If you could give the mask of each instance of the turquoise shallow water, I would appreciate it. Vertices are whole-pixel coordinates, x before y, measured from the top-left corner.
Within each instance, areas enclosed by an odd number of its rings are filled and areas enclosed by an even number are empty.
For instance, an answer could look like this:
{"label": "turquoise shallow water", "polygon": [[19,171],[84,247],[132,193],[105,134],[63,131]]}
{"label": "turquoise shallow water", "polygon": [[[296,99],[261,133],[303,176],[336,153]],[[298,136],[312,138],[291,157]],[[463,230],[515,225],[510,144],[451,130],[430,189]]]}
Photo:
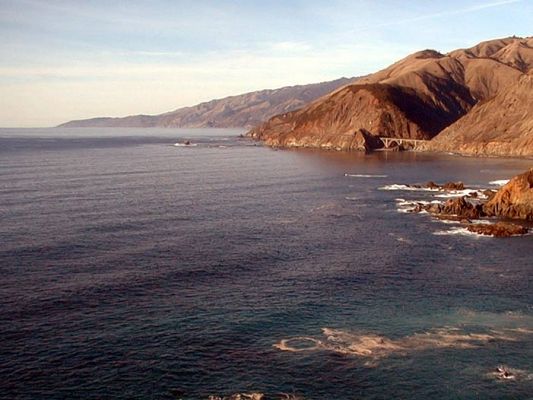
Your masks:
{"label": "turquoise shallow water", "polygon": [[[386,185],[462,179],[469,186],[487,187],[492,180],[505,179],[531,166],[531,160],[476,159],[411,153],[370,155],[311,151],[275,151],[238,138],[237,130],[49,130],[0,130],[0,269],[2,276],[0,284],[0,397],[7,399],[119,398],[202,399],[210,395],[251,391],[296,393],[307,399],[375,399],[394,398],[527,399],[533,392],[533,345],[532,236],[504,239],[433,233],[452,229],[423,215],[399,214],[397,198],[415,199],[432,194],[379,190]],[[500,364],[515,372],[515,380],[499,380],[493,373]],[[174,147],[189,137],[197,147]]]}

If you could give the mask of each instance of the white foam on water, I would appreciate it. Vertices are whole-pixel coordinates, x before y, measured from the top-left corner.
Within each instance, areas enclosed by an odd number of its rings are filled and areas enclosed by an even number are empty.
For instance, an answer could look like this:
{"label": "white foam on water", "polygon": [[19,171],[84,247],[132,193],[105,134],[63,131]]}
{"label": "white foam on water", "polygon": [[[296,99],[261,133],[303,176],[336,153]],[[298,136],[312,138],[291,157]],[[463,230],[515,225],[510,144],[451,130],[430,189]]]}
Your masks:
{"label": "white foam on water", "polygon": [[500,381],[529,381],[533,380],[533,373],[529,371],[522,369],[514,368],[504,365],[499,365],[492,371],[486,374],[487,377]]}
{"label": "white foam on water", "polygon": [[498,180],[490,181],[489,184],[497,186],[503,186],[509,182],[509,179],[504,179],[502,180]]}
{"label": "white foam on water", "polygon": [[469,189],[465,189],[463,190],[456,190],[448,191],[444,193],[435,195],[434,197],[439,198],[452,198],[466,196],[467,196],[477,192],[478,196],[482,195],[483,194],[475,190]]}
{"label": "white foam on water", "polygon": [[[397,211],[401,213],[412,213],[418,205],[441,204],[443,201],[435,200],[430,200],[432,201],[424,200],[417,200],[415,201],[407,200],[400,198],[394,199],[397,203]],[[423,210],[416,212],[419,214],[428,214],[427,210]]]}
{"label": "white foam on water", "polygon": [[388,177],[388,175],[370,174],[350,174],[346,173],[343,175],[347,177],[362,178],[384,178]]}
{"label": "white foam on water", "polygon": [[176,143],[172,146],[177,147],[195,147],[198,145],[196,144],[188,144],[180,143]]}
{"label": "white foam on water", "polygon": [[432,219],[431,221],[435,223],[441,223],[449,225],[457,225],[461,223],[460,221],[451,220],[439,219]]}
{"label": "white foam on water", "polygon": [[435,189],[424,187],[420,187],[420,188],[407,185],[403,184],[392,184],[390,185],[386,185],[378,188],[379,190],[390,191],[420,191],[435,192],[439,191],[439,189]]}
{"label": "white foam on water", "polygon": [[494,237],[492,236],[479,234],[474,232],[469,231],[467,228],[461,227],[455,227],[457,228],[452,228],[448,230],[441,230],[433,232],[433,235],[442,236],[463,236],[477,238],[483,237],[487,238]]}
{"label": "white foam on water", "polygon": [[482,224],[487,225],[493,224],[493,222],[487,220],[475,219],[471,221],[473,222],[472,223],[478,224]]}
{"label": "white foam on water", "polygon": [[352,332],[328,328],[322,328],[322,332],[325,339],[321,340],[310,337],[296,337],[282,340],[272,346],[280,350],[291,352],[329,351],[341,354],[367,358],[377,360],[395,354],[403,355],[412,352],[443,348],[466,349],[475,349],[489,344],[496,341],[518,341],[523,340],[531,334],[529,330],[518,332],[514,329],[490,329],[479,332],[470,332],[458,327],[442,327],[394,339],[372,333]]}

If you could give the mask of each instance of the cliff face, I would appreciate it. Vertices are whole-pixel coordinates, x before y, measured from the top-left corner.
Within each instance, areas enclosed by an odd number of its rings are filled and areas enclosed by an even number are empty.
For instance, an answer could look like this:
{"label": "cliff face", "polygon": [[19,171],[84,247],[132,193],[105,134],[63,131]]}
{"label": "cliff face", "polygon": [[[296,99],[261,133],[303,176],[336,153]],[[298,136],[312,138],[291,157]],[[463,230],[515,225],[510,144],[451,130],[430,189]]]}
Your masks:
{"label": "cliff face", "polygon": [[[426,50],[411,55],[385,69],[338,90],[294,112],[278,115],[250,131],[248,135],[272,145],[318,147],[333,147],[347,150],[351,148],[349,138],[361,129],[375,136],[423,139],[430,139],[439,134],[439,139],[431,150],[468,152],[468,147],[480,141],[480,137],[467,134],[485,115],[491,115],[494,122],[503,117],[507,122],[490,131],[487,124],[478,129],[479,135],[503,136],[502,142],[510,142],[506,137],[519,138],[517,142],[493,150],[499,154],[509,154],[519,142],[528,149],[515,154],[523,155],[532,150],[531,141],[531,91],[527,74],[533,66],[533,38],[505,38],[481,43],[473,48],[457,50],[444,55],[433,50]],[[439,133],[447,127],[458,135],[464,135],[464,147],[457,149],[446,136],[442,139]],[[502,102],[508,105],[506,113],[502,111],[497,118],[491,110],[500,109]],[[466,119],[472,111],[477,116]],[[446,147],[440,147],[437,143],[446,143]],[[517,124],[517,118],[525,121]],[[483,112],[477,110],[484,106]],[[462,122],[455,127],[456,121]]]}
{"label": "cliff face", "polygon": [[484,205],[483,209],[486,214],[492,216],[496,216],[508,218],[529,220],[533,221],[533,169],[530,170],[513,178],[504,186],[499,190],[493,198]]}
{"label": "cliff face", "polygon": [[190,128],[213,127],[252,127],[266,120],[275,115],[288,112],[302,107],[312,101],[341,87],[357,80],[357,78],[343,78],[332,81],[307,85],[294,86],[271,90],[264,90],[207,102],[191,107],[187,107],[163,114],[157,115],[138,115],[121,118],[99,118],[71,121],[59,126],[62,127],[186,127]]}

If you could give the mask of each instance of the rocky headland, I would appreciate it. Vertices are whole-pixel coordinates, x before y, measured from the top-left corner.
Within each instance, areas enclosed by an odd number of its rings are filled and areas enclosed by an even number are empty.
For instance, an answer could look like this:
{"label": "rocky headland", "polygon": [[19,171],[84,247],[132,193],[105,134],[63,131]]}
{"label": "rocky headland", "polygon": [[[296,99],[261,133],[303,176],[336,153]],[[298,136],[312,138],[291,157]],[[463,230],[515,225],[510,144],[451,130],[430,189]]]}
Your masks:
{"label": "rocky headland", "polygon": [[428,213],[439,220],[459,222],[468,232],[497,237],[507,237],[527,234],[531,228],[531,221],[533,221],[533,169],[530,170],[516,176],[497,191],[468,189],[462,182],[455,183],[451,182],[441,185],[431,182],[424,185],[407,185],[408,188],[419,189],[424,189],[441,192],[448,192],[452,197],[444,201],[422,201],[404,202],[406,212],[419,213]]}
{"label": "rocky headland", "polygon": [[363,78],[352,84],[338,89],[300,109],[279,114],[251,130],[248,135],[271,146],[292,147],[310,147],[340,150],[368,150],[384,147],[377,137],[388,137],[429,140],[419,149],[433,151],[442,151],[473,155],[510,156],[533,156],[533,37],[526,38],[510,37],[481,43],[471,48],[457,50],[444,54],[431,50],[417,52],[381,71]]}

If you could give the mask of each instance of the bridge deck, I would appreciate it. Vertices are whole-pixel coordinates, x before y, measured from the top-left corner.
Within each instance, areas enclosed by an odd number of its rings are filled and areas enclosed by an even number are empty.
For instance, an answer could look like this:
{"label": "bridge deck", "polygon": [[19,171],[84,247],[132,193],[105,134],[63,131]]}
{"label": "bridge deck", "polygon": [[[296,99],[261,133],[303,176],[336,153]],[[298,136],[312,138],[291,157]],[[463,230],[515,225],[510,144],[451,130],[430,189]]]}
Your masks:
{"label": "bridge deck", "polygon": [[429,140],[417,139],[402,138],[386,137],[379,137],[380,140],[384,143],[385,147],[385,148],[389,148],[394,142],[397,145],[407,145],[413,148],[414,149],[420,144],[428,141]]}

